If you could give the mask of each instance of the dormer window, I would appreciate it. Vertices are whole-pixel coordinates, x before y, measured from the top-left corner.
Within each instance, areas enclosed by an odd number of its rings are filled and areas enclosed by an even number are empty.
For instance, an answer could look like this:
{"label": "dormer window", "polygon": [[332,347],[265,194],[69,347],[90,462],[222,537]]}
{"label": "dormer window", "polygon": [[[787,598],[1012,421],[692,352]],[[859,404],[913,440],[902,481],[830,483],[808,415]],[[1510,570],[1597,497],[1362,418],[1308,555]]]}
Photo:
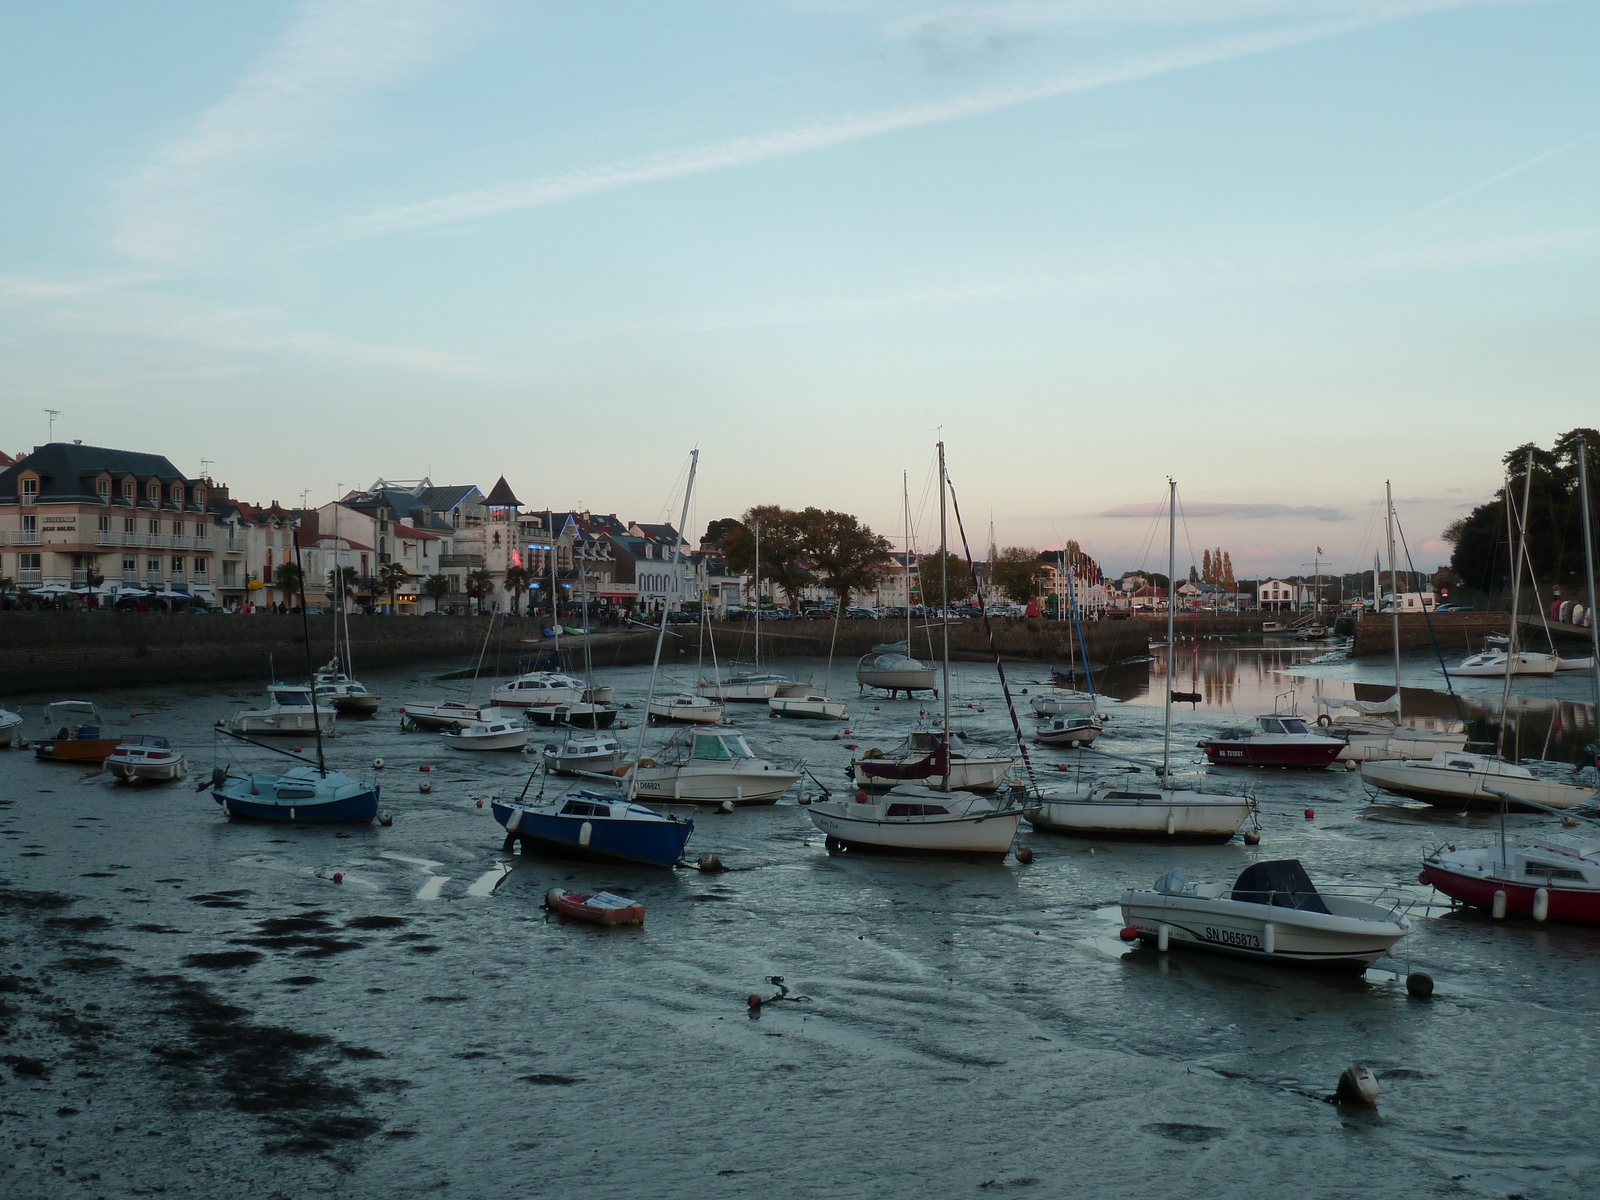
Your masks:
{"label": "dormer window", "polygon": [[147,487],[147,499],[151,504],[159,506],[161,497],[161,490],[158,482],[150,482]]}
{"label": "dormer window", "polygon": [[131,506],[135,501],[137,489],[135,482],[130,480],[123,483],[122,490],[123,499]]}
{"label": "dormer window", "polygon": [[178,506],[182,505],[184,497],[184,487],[180,484],[173,484],[170,490],[170,500],[173,505]]}
{"label": "dormer window", "polygon": [[37,503],[39,486],[38,478],[24,477],[21,481],[20,486],[21,504],[26,505],[32,505]]}
{"label": "dormer window", "polygon": [[195,496],[195,504],[203,510],[206,505],[206,490],[202,487],[196,489]]}
{"label": "dormer window", "polygon": [[111,482],[107,479],[100,479],[97,484],[97,491],[101,504],[110,504],[111,488]]}

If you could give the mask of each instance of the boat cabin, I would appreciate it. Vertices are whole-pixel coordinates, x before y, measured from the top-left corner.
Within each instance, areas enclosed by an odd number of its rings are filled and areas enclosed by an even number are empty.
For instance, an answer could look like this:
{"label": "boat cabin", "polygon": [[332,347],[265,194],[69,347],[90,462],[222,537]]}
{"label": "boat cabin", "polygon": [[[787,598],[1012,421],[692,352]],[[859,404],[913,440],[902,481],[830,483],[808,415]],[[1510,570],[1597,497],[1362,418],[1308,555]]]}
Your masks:
{"label": "boat cabin", "polygon": [[752,759],[756,757],[741,733],[719,732],[712,733],[693,733],[689,740],[689,759],[696,761],[731,761],[739,759]]}
{"label": "boat cabin", "polygon": [[135,735],[121,739],[116,749],[117,756],[124,758],[164,758],[171,755],[172,749],[169,741],[166,737],[154,735]]}
{"label": "boat cabin", "polygon": [[897,817],[948,815],[949,811],[948,806],[937,804],[891,802],[888,806],[885,815],[890,818]]}
{"label": "boat cabin", "polygon": [[273,685],[268,687],[267,692],[269,705],[280,708],[311,708],[313,703],[311,690],[303,686],[291,685]]}

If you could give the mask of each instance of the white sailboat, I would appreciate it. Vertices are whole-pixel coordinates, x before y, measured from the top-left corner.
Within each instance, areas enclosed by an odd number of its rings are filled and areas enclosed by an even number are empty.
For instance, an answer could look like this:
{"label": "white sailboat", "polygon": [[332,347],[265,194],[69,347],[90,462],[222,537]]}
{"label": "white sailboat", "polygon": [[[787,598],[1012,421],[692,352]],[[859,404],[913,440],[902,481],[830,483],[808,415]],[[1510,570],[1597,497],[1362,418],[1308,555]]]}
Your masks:
{"label": "white sailboat", "polygon": [[910,579],[913,554],[910,519],[908,484],[903,472],[903,500],[905,543],[903,579],[906,605],[906,637],[904,641],[877,645],[859,660],[855,672],[858,685],[863,689],[870,687],[888,691],[891,699],[903,690],[909,700],[915,691],[937,691],[937,669],[911,657],[912,611]]}
{"label": "white sailboat", "polygon": [[[1170,673],[1175,639],[1175,612],[1169,596],[1167,615],[1167,660],[1170,672],[1165,679],[1163,754],[1159,786],[1129,785],[1124,781],[1098,780],[1083,788],[1044,793],[1026,805],[1026,817],[1036,830],[1074,835],[1166,839],[1216,843],[1230,841],[1255,810],[1254,801],[1245,796],[1175,788],[1171,782],[1172,682]],[[1169,588],[1175,572],[1176,483],[1169,479]]]}
{"label": "white sailboat", "polygon": [[[755,607],[753,617],[754,643],[754,661],[751,669],[743,672],[733,672],[725,679],[718,678],[697,683],[697,691],[706,698],[728,702],[764,703],[780,695],[793,694],[796,685],[787,675],[762,671],[760,634],[761,589],[760,523],[756,521],[753,525],[754,553]],[[709,635],[709,624],[704,629]]]}
{"label": "white sailboat", "polygon": [[826,720],[845,720],[848,714],[846,701],[829,699],[833,674],[834,656],[839,624],[843,614],[845,597],[840,595],[837,600],[830,640],[828,660],[823,690],[819,691],[808,684],[790,689],[788,694],[782,693],[768,701],[769,712],[774,716],[795,719]]}
{"label": "white sailboat", "polygon": [[[977,767],[978,762],[957,757],[959,741],[950,725],[950,668],[948,624],[943,625],[942,727],[938,734],[927,734],[929,750],[921,763],[851,763],[856,776],[879,780],[883,770],[922,771],[922,778],[906,772],[887,794],[873,796],[863,789],[851,797],[827,797],[813,802],[807,810],[814,824],[824,833],[829,850],[851,849],[1003,855],[1010,851],[1023,811],[1006,801],[958,788],[955,781],[959,769]],[[944,445],[938,444],[940,493],[941,595],[948,595],[948,542]],[[988,788],[998,787],[1013,760],[984,769]],[[913,733],[912,749],[920,752]]]}

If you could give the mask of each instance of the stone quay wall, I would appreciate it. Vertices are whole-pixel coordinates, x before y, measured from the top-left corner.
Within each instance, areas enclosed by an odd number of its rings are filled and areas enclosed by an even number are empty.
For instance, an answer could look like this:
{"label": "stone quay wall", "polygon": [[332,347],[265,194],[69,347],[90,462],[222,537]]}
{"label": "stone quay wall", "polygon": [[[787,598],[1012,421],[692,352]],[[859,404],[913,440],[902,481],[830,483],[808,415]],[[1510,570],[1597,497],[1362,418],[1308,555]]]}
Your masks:
{"label": "stone quay wall", "polygon": [[[1510,617],[1507,612],[1450,612],[1425,615],[1420,613],[1401,614],[1399,618],[1401,650],[1430,649],[1436,636],[1441,653],[1447,656],[1462,656],[1482,649],[1485,637],[1492,634],[1504,635],[1509,631]],[[1357,623],[1352,652],[1355,657],[1390,654],[1393,646],[1392,614],[1366,614]]]}

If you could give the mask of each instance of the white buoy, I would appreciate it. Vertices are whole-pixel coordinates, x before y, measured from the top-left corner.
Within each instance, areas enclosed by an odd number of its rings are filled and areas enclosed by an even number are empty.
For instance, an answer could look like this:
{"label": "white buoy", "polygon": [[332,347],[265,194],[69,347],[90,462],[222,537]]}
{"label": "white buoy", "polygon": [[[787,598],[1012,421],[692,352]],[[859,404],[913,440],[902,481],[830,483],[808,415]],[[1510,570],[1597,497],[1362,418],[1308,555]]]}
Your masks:
{"label": "white buoy", "polygon": [[732,813],[735,807],[733,802],[725,799],[720,805],[720,810],[724,813]]}
{"label": "white buoy", "polygon": [[1169,929],[1167,925],[1163,923],[1158,925],[1157,932],[1157,947],[1158,951],[1165,952],[1169,950]]}
{"label": "white buoy", "polygon": [[378,820],[381,827],[391,827],[393,819],[392,816],[387,810],[379,814]]}
{"label": "white buoy", "polygon": [[431,782],[427,780],[422,780],[419,785],[419,791],[425,794],[431,792]]}
{"label": "white buoy", "polygon": [[1504,889],[1499,889],[1494,892],[1492,902],[1492,915],[1494,919],[1503,919],[1507,912],[1507,894]]}
{"label": "white buoy", "polygon": [[1549,891],[1545,888],[1538,888],[1535,893],[1532,908],[1532,917],[1539,922],[1545,922],[1549,916]]}
{"label": "white buoy", "polygon": [[1268,922],[1263,925],[1261,943],[1263,951],[1269,955],[1275,953],[1275,923]]}
{"label": "white buoy", "polygon": [[1359,1065],[1351,1065],[1342,1072],[1338,1081],[1335,1097],[1340,1103],[1375,1105],[1380,1091],[1379,1083],[1375,1075],[1366,1067]]}
{"label": "white buoy", "polygon": [[558,901],[566,894],[562,889],[551,888],[546,894],[545,901],[545,907],[552,910],[556,909],[558,905]]}
{"label": "white buoy", "polygon": [[372,765],[374,769],[380,770],[384,768],[385,762],[383,758],[379,757],[374,760]]}

